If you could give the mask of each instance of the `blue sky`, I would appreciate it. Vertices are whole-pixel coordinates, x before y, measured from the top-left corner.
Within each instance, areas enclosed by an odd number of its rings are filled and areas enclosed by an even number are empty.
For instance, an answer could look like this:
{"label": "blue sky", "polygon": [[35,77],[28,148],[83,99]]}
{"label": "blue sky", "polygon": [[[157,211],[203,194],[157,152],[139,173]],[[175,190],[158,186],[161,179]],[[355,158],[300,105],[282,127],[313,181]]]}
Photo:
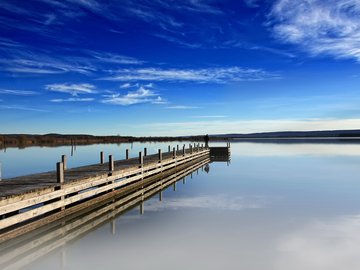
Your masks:
{"label": "blue sky", "polygon": [[106,1],[94,0],[0,0],[0,133],[83,133],[105,135],[177,135],[294,130],[356,129],[360,127],[360,3],[356,0],[279,0],[275,1],[237,0],[185,0],[181,1],[159,0]]}

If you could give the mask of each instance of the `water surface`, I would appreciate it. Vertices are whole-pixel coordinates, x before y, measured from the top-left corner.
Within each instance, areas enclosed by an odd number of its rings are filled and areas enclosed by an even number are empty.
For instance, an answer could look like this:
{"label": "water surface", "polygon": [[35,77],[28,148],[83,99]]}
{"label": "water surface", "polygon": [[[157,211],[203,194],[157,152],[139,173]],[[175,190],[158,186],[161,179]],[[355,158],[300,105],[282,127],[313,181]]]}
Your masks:
{"label": "water surface", "polygon": [[[159,201],[157,195],[143,203],[145,211],[141,216],[138,206],[110,220],[27,265],[24,269],[187,269],[285,269],[337,269],[360,269],[360,144],[305,144],[237,143],[232,145],[231,163],[211,163],[209,173],[202,170],[186,178],[186,183],[179,182],[175,192],[171,186],[163,192],[163,200]],[[65,148],[45,149],[35,148],[19,150],[14,149],[0,155],[3,166],[3,174],[10,176],[51,168]],[[127,145],[96,145],[78,147],[75,156],[69,161],[72,166],[97,162],[99,149],[119,153],[119,159]],[[159,146],[166,150],[167,144],[153,144],[153,153]],[[133,148],[135,152],[145,146],[137,143]],[[20,171],[14,162],[19,162],[25,166]]]}

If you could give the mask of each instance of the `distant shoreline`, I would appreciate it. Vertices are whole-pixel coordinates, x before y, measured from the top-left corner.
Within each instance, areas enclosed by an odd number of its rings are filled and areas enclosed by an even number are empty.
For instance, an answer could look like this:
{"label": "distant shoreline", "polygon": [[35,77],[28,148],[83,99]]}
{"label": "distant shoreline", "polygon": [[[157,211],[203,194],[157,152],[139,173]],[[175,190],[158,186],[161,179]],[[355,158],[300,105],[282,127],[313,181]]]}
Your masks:
{"label": "distant shoreline", "polygon": [[[192,141],[204,142],[204,135],[186,136],[163,136],[149,137],[121,136],[98,136],[83,134],[53,134],[40,135],[34,134],[0,134],[0,149],[16,147],[23,148],[34,146],[51,147],[71,145],[72,146],[80,145],[103,144],[120,143],[143,142]],[[254,141],[286,143],[287,142],[356,142],[360,141],[360,130],[334,130],[332,131],[298,131],[270,132],[246,134],[225,134],[209,135],[211,141],[218,141],[249,142]]]}

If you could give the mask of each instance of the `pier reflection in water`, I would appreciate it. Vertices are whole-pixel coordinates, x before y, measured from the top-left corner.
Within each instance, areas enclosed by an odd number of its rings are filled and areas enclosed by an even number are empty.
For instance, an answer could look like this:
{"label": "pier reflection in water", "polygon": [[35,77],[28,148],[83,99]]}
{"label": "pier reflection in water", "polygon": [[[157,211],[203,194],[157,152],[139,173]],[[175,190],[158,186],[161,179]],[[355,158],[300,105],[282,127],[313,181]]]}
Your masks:
{"label": "pier reflection in water", "polygon": [[90,232],[99,228],[105,224],[110,224],[110,234],[116,235],[116,220],[123,214],[136,208],[139,208],[139,214],[143,215],[146,209],[144,202],[158,193],[159,201],[163,201],[163,191],[172,186],[174,191],[176,191],[176,185],[178,181],[186,184],[186,178],[192,178],[193,172],[199,173],[199,169],[203,170],[204,166],[209,169],[209,165],[210,159],[204,159],[192,165],[154,183],[124,197],[111,199],[50,224],[37,230],[20,237],[11,240],[0,245],[0,269],[27,269],[31,263],[44,256],[54,251],[58,253],[61,258],[60,263],[61,268],[65,268],[67,259],[66,245],[71,242],[75,241]]}

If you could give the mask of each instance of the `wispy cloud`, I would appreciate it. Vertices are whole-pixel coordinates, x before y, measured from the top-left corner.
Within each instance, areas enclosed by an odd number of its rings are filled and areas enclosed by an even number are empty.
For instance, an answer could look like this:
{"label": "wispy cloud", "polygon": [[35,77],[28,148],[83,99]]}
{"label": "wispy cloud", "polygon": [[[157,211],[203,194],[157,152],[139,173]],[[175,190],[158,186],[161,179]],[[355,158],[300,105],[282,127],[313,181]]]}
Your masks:
{"label": "wispy cloud", "polygon": [[212,119],[222,118],[226,118],[229,116],[223,115],[204,115],[202,116],[192,116],[192,118],[203,119],[207,119],[205,118]]}
{"label": "wispy cloud", "polygon": [[160,204],[156,201],[150,201],[146,206],[146,211],[159,211],[165,209],[173,209],[175,210],[183,208],[192,208],[213,209],[231,211],[239,211],[247,209],[259,209],[264,207],[269,204],[268,199],[262,196],[233,196],[222,194],[220,195],[205,195],[196,197],[180,198],[173,199],[167,200]]}
{"label": "wispy cloud", "polygon": [[184,110],[193,109],[197,109],[201,107],[195,106],[179,105],[175,105],[173,106],[169,106],[165,108],[169,109]]}
{"label": "wispy cloud", "polygon": [[83,74],[87,75],[96,70],[96,68],[86,59],[74,59],[70,57],[64,57],[60,55],[55,58],[47,55],[43,52],[37,52],[36,49],[25,47],[7,48],[6,55],[7,53],[7,59],[0,59],[0,68],[8,72],[14,73],[27,74],[58,74],[71,72]]}
{"label": "wispy cloud", "polygon": [[360,29],[360,2],[357,0],[296,0],[292,1],[284,0],[279,0],[274,4],[270,16],[271,20],[270,22],[274,35],[283,42],[295,44],[315,56],[321,54],[330,55],[336,58],[353,58],[360,62],[360,49],[359,51],[360,41],[359,37]]}
{"label": "wispy cloud", "polygon": [[202,82],[223,83],[233,81],[255,81],[280,78],[280,75],[266,71],[262,69],[255,69],[236,67],[211,68],[195,69],[165,69],[157,68],[121,69],[113,76],[102,78],[103,80],[118,81],[183,81]]}
{"label": "wispy cloud", "polygon": [[121,55],[105,52],[97,52],[91,51],[93,52],[90,52],[94,58],[99,60],[103,62],[113,63],[116,64],[135,65],[139,65],[144,63],[144,61],[140,60],[137,59],[132,57]]}
{"label": "wispy cloud", "polygon": [[50,101],[55,103],[72,102],[90,102],[96,100],[93,98],[69,98],[65,99],[51,99]]}
{"label": "wispy cloud", "polygon": [[244,0],[244,1],[247,6],[252,8],[259,7],[259,0]]}
{"label": "wispy cloud", "polygon": [[[146,124],[137,126],[143,133],[143,130],[148,130],[147,135],[180,135],[209,134],[223,134],[225,129],[227,133],[247,133],[258,132],[281,131],[305,131],[318,130],[357,129],[360,125],[360,119],[338,119],[331,118],[327,119],[269,119],[265,120],[261,119],[257,120],[233,120],[217,119],[197,121],[173,122],[158,123]],[[187,130],[183,130],[185,126]]]}
{"label": "wispy cloud", "polygon": [[104,95],[104,99],[100,102],[107,104],[119,105],[126,106],[137,104],[146,103],[159,104],[163,104],[166,102],[165,101],[161,96],[157,94],[153,91],[145,88],[141,86],[138,90],[129,92],[128,93],[123,95],[121,94]]}
{"label": "wispy cloud", "polygon": [[139,87],[139,84],[138,83],[134,84],[129,83],[125,83],[121,85],[120,86],[121,89],[126,89],[135,87]]}
{"label": "wispy cloud", "polygon": [[35,95],[38,94],[38,93],[34,91],[22,90],[6,89],[0,89],[0,94],[14,95],[23,96]]}
{"label": "wispy cloud", "polygon": [[96,93],[96,88],[94,85],[86,83],[78,84],[72,84],[65,83],[61,84],[50,84],[45,86],[46,89],[50,91],[56,92],[67,93],[73,95],[71,96],[76,96],[79,94],[89,94]]}
{"label": "wispy cloud", "polygon": [[50,112],[47,110],[37,108],[21,106],[17,105],[0,105],[0,109],[17,110],[26,111],[43,112]]}

